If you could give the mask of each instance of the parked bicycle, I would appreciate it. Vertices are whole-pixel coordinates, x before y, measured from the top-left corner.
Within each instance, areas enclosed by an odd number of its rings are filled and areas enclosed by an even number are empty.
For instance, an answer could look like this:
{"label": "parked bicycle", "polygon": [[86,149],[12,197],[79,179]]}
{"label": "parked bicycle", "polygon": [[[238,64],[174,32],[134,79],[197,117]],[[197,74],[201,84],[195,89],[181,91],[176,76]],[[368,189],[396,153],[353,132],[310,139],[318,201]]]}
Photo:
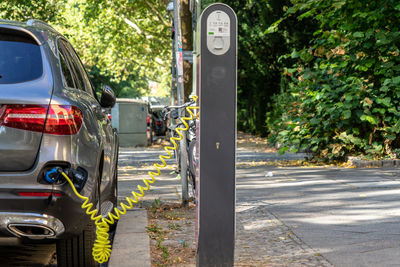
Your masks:
{"label": "parked bicycle", "polygon": [[[196,172],[196,167],[197,161],[196,156],[196,118],[188,122],[189,128],[186,134],[187,153],[188,157],[187,167],[187,174],[189,191],[189,195],[191,198],[195,198],[195,192],[196,186],[195,182]],[[171,120],[175,120],[179,119],[179,111],[184,112],[186,107],[196,104],[193,100],[179,106],[167,106],[163,109],[164,119],[166,122],[169,118]],[[176,172],[180,174],[181,172],[181,160],[180,149],[174,150],[174,156],[177,166]],[[175,129],[181,127],[185,127],[181,122],[179,123],[170,125],[168,128],[172,137],[176,137],[178,136]]]}

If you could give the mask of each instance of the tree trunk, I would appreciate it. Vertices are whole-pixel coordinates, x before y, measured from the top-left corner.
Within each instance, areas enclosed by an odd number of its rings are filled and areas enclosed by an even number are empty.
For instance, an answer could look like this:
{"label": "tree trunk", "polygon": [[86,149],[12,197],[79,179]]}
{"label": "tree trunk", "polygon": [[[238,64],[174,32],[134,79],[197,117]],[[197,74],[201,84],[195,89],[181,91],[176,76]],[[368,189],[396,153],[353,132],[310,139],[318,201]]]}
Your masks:
{"label": "tree trunk", "polygon": [[[182,0],[182,38],[182,45],[184,51],[193,51],[193,39],[192,18],[192,14],[190,8],[190,0]],[[185,101],[189,101],[189,97],[192,92],[193,72],[193,67],[191,63],[184,61],[184,89]]]}

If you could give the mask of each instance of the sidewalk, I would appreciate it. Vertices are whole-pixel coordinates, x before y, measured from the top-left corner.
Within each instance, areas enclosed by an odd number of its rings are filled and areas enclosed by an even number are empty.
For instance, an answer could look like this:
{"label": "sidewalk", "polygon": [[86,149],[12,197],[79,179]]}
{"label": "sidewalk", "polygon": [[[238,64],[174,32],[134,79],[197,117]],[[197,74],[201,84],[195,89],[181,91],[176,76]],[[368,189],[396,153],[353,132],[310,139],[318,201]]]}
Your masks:
{"label": "sidewalk", "polygon": [[135,209],[128,212],[118,223],[114,239],[112,252],[108,267],[149,267],[151,262],[149,244],[149,237],[146,231],[147,223],[147,211],[144,209]]}
{"label": "sidewalk", "polygon": [[[151,266],[150,250],[150,242],[149,235],[146,230],[148,222],[147,210],[143,208],[138,208],[131,211],[128,211],[126,215],[122,216],[118,223],[114,239],[111,257],[108,266],[111,267],[147,267]],[[142,179],[148,177],[148,171],[154,171],[153,163],[158,161],[158,155],[164,151],[160,148],[120,148],[118,180],[119,201],[124,201],[126,196],[130,196],[132,190],[138,191],[136,185],[143,185]],[[145,195],[140,202],[152,203],[155,199],[165,202],[179,202],[180,196],[180,180],[176,179],[177,174],[173,173],[173,160],[167,160],[169,167],[163,170],[161,176],[157,177],[157,181]]]}

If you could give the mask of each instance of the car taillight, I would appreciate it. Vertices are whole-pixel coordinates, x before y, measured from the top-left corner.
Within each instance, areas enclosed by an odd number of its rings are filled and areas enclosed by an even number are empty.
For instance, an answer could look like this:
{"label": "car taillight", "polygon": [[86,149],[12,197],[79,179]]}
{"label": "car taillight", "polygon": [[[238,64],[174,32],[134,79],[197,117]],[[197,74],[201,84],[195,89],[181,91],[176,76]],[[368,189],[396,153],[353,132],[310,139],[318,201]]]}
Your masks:
{"label": "car taillight", "polygon": [[80,129],[82,124],[83,116],[82,112],[78,108],[74,106],[64,105],[50,105],[45,128],[44,133],[60,135],[73,135],[77,133]]}
{"label": "car taillight", "polygon": [[46,105],[3,105],[0,109],[0,125],[8,127],[39,132],[43,132],[48,106]]}
{"label": "car taillight", "polygon": [[0,109],[0,125],[8,127],[37,132],[41,132],[58,135],[72,135],[78,132],[82,124],[83,114],[76,106],[62,105],[16,105],[7,105],[2,106]]}

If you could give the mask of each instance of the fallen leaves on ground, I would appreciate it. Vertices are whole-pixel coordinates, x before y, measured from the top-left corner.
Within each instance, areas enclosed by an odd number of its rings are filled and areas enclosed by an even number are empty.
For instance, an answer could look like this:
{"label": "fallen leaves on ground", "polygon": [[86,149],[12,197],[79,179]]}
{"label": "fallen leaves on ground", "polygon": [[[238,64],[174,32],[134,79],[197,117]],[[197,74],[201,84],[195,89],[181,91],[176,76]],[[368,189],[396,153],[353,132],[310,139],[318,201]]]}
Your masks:
{"label": "fallen leaves on ground", "polygon": [[151,239],[151,266],[195,266],[196,258],[196,249],[194,241],[195,210],[195,206],[191,203],[187,209],[177,203],[167,204],[160,204],[157,200],[153,205],[148,208],[148,218],[149,218],[147,230]]}

